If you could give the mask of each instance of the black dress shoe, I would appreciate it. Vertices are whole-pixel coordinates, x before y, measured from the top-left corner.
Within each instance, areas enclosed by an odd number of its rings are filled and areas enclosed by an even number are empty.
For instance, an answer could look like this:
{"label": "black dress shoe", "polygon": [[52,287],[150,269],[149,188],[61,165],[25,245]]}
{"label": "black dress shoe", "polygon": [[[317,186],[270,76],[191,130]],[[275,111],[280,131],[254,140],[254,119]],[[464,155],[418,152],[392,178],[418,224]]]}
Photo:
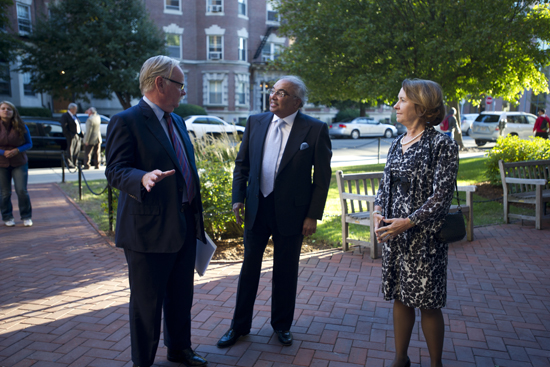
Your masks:
{"label": "black dress shoe", "polygon": [[167,355],[167,359],[172,362],[182,363],[186,366],[191,367],[196,367],[205,366],[209,363],[203,357],[197,354],[190,348],[187,348],[182,350],[172,349],[168,349]]}
{"label": "black dress shoe", "polygon": [[292,345],[293,339],[292,333],[289,331],[284,331],[276,330],[277,335],[280,343],[285,346],[289,346]]}
{"label": "black dress shoe", "polygon": [[217,344],[218,348],[225,348],[234,345],[238,339],[240,337],[249,334],[242,334],[238,332],[233,329],[230,329],[221,337]]}

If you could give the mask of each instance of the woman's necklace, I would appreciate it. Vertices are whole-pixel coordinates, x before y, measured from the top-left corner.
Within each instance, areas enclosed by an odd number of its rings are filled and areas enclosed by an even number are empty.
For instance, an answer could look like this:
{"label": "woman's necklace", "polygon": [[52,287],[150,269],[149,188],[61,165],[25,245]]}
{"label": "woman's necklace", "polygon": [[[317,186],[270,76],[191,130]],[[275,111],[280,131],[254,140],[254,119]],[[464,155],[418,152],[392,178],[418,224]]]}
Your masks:
{"label": "woman's necklace", "polygon": [[417,138],[423,134],[425,130],[424,130],[422,131],[418,134],[409,140],[409,141],[405,143],[404,143],[402,138],[401,145],[404,146],[410,144]]}

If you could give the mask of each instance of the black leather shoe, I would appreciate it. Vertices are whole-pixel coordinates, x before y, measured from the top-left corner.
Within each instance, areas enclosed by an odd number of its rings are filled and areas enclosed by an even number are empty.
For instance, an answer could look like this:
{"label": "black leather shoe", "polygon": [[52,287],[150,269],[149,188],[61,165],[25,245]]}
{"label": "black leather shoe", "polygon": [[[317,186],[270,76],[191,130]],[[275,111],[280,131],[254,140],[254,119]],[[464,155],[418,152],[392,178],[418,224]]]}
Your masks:
{"label": "black leather shoe", "polygon": [[196,367],[205,366],[209,363],[203,357],[197,354],[190,348],[187,348],[182,350],[172,349],[168,349],[167,354],[167,359],[172,362],[182,363],[186,366],[191,367]]}
{"label": "black leather shoe", "polygon": [[292,333],[289,331],[284,331],[276,330],[275,332],[277,333],[278,339],[281,344],[285,346],[289,346],[292,345],[293,339]]}
{"label": "black leather shoe", "polygon": [[238,339],[238,338],[248,334],[242,334],[238,332],[233,329],[230,329],[221,337],[217,344],[218,348],[225,348],[234,345]]}

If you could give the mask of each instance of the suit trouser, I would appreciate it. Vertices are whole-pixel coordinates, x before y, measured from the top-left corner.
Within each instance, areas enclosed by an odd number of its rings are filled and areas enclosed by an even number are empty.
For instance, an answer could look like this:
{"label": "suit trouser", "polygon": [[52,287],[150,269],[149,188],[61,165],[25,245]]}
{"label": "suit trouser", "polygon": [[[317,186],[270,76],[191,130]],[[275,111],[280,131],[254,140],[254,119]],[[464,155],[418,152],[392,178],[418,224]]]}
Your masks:
{"label": "suit trouser", "polygon": [[68,163],[71,164],[77,165],[79,153],[81,149],[81,139],[79,135],[76,134],[71,137],[67,137],[67,150],[66,152]]}
{"label": "suit trouser", "polygon": [[272,279],[272,295],[271,324],[274,330],[280,330],[285,331],[290,330],[294,315],[300,255],[303,235],[283,236],[278,229],[275,217],[274,193],[265,198],[260,194],[258,211],[253,228],[245,229],[244,244],[244,259],[239,279],[235,310],[231,328],[242,334],[249,333],[252,325],[253,309],[259,283],[263,254],[270,236],[272,236],[274,244],[274,259]]}
{"label": "suit trouser", "polygon": [[90,144],[85,146],[85,151],[86,155],[85,160],[85,166],[90,166],[92,158],[96,160],[94,166],[98,168],[100,161],[100,144],[98,143],[96,144]]}
{"label": "suit trouser", "polygon": [[188,231],[183,245],[178,253],[144,253],[125,249],[125,253],[128,264],[130,287],[131,292],[129,313],[132,357],[134,364],[141,366],[149,366],[153,364],[160,337],[161,323],[161,311],[164,311],[164,344],[171,349],[183,349],[191,347],[191,310],[193,299],[193,284],[196,249],[195,225],[192,209],[185,210]]}

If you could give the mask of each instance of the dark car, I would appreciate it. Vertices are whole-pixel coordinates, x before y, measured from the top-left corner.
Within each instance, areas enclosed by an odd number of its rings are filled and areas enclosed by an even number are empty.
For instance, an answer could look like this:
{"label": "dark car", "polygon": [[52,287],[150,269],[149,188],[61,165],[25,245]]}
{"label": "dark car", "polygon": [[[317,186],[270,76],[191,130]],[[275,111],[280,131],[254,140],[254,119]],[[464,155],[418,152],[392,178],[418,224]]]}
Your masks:
{"label": "dark car", "polygon": [[54,161],[60,163],[61,152],[66,150],[67,142],[62,130],[61,124],[59,121],[42,117],[30,117],[22,116],[22,119],[28,128],[30,133],[33,146],[27,153],[30,164],[44,162]]}

